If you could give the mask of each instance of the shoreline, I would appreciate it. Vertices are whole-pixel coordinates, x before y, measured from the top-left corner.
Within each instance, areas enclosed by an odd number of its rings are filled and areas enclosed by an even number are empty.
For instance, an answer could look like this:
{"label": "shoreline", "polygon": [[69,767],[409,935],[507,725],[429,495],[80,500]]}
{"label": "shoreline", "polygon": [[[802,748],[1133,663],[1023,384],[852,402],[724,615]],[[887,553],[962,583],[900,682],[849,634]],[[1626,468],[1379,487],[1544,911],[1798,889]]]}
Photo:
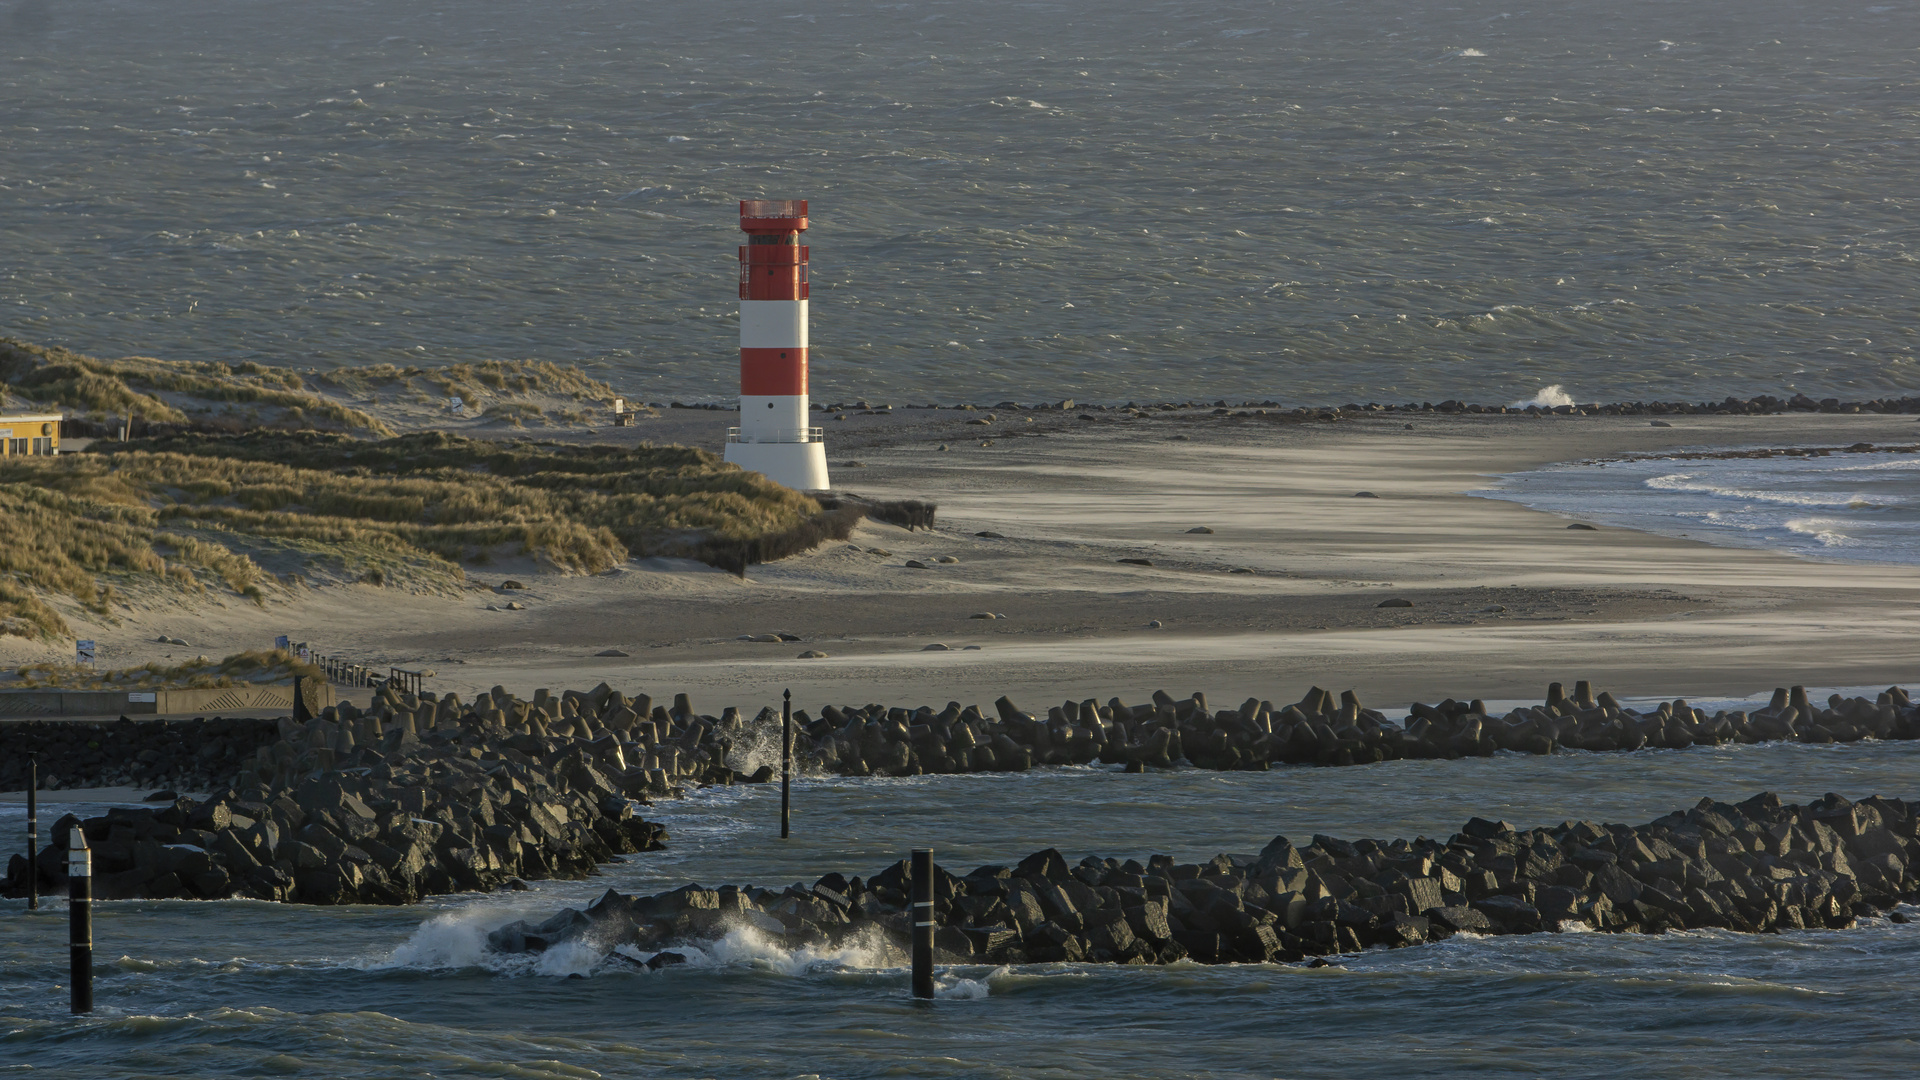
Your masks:
{"label": "shoreline", "polygon": [[[940,504],[935,529],[910,531],[869,520],[842,542],[751,569],[745,579],[674,560],[637,560],[603,576],[567,576],[522,563],[472,569],[464,596],[411,596],[360,584],[301,589],[260,609],[228,602],[133,611],[118,625],[84,625],[115,665],[167,658],[156,629],[210,652],[291,634],[334,656],[434,671],[429,687],[469,695],[502,683],[524,694],[540,686],[611,682],[770,702],[787,686],[807,700],[899,700],[930,692],[983,699],[1203,685],[1224,697],[1267,696],[1312,682],[1365,687],[1379,699],[1409,699],[1453,680],[1489,697],[1525,698],[1565,671],[1663,696],[1751,696],[1784,681],[1862,686],[1910,681],[1920,569],[1822,562],[1625,530],[1568,531],[1566,518],[1468,494],[1492,475],[1607,454],[1786,444],[1896,442],[1912,420],[1874,415],[1705,416],[1658,429],[1615,417],[1448,416],[1254,428],[1231,421],[1083,423],[1056,412],[994,438],[954,417],[853,416],[829,443],[838,489],[873,498],[923,498]],[[572,438],[614,442],[718,440],[712,418],[682,415]],[[0,651],[16,661],[43,658],[46,647],[10,640]],[[498,585],[510,576],[530,586],[511,595],[525,610],[503,611]],[[1830,660],[1805,664],[1808,635],[1818,635]],[[778,631],[802,640],[775,644],[737,640]],[[1415,606],[1379,609],[1391,597]]]}

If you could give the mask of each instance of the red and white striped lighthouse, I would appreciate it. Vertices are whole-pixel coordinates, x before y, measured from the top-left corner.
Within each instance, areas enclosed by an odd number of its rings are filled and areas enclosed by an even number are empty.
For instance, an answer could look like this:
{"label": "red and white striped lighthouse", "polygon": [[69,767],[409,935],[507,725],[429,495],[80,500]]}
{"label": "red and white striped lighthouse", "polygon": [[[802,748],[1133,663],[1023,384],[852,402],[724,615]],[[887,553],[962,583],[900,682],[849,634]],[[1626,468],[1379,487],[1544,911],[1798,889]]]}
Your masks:
{"label": "red and white striped lighthouse", "polygon": [[822,429],[809,425],[808,370],[808,248],[799,241],[808,224],[805,200],[741,201],[740,228],[748,234],[748,243],[739,248],[741,376],[740,425],[730,430],[724,459],[796,490],[826,490],[829,484]]}

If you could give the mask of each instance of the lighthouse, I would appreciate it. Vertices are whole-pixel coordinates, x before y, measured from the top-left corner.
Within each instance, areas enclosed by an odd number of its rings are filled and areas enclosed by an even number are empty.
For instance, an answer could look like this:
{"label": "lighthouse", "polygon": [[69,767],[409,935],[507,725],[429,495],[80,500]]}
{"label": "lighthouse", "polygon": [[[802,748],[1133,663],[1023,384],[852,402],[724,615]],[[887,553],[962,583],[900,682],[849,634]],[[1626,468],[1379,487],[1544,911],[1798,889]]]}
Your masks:
{"label": "lighthouse", "polygon": [[740,424],[730,429],[724,459],[801,492],[830,488],[821,428],[809,426],[808,371],[808,248],[801,243],[801,234],[809,227],[805,200],[740,201],[740,226],[748,241],[739,250],[740,344]]}

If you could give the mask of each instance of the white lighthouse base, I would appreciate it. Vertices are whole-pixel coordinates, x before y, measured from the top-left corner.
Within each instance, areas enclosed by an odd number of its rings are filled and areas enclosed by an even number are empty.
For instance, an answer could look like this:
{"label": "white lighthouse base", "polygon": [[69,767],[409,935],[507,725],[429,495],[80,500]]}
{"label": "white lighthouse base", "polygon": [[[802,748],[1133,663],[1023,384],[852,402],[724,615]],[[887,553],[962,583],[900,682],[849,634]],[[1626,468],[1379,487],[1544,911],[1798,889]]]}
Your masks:
{"label": "white lighthouse base", "polygon": [[725,461],[739,465],[744,470],[758,472],[777,483],[799,491],[821,491],[831,489],[823,441],[800,443],[766,443],[728,442],[725,451]]}

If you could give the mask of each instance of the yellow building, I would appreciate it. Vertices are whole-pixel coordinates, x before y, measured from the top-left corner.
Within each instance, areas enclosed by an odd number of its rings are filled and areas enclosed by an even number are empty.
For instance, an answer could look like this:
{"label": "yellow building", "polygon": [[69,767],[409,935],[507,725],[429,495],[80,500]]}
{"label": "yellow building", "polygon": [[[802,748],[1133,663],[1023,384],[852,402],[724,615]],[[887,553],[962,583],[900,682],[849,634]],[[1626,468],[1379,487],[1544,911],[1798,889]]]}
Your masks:
{"label": "yellow building", "polygon": [[7,456],[50,456],[59,453],[61,416],[57,414],[39,415],[0,415],[0,454]]}

